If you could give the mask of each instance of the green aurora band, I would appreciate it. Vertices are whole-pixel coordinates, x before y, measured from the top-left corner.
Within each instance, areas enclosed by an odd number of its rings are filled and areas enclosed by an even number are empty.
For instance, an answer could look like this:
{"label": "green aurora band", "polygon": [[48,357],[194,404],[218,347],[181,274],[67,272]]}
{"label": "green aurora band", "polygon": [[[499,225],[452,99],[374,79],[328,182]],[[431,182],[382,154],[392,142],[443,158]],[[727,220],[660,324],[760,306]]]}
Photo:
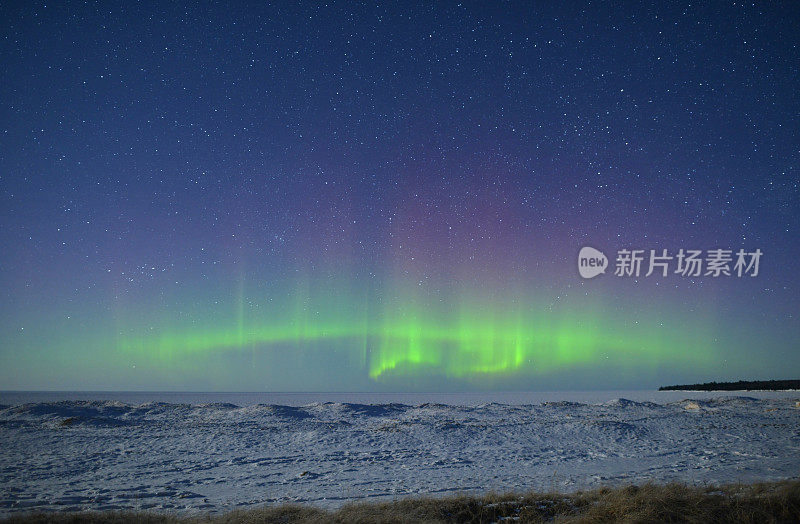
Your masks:
{"label": "green aurora band", "polygon": [[528,376],[545,375],[578,367],[614,366],[632,371],[644,367],[669,367],[682,370],[708,366],[719,360],[716,335],[709,327],[708,319],[651,311],[650,316],[640,313],[630,319],[630,311],[614,310],[580,296],[570,304],[536,303],[508,297],[507,302],[474,295],[431,299],[407,294],[379,302],[390,306],[376,307],[376,300],[345,298],[334,290],[320,294],[326,299],[312,300],[306,291],[287,294],[290,307],[269,309],[269,314],[253,312],[260,309],[240,296],[232,318],[196,319],[184,326],[167,325],[150,330],[151,336],[117,336],[116,349],[136,361],[156,361],[168,366],[222,352],[317,351],[339,347],[373,381],[402,377],[439,376],[455,379],[522,374]]}

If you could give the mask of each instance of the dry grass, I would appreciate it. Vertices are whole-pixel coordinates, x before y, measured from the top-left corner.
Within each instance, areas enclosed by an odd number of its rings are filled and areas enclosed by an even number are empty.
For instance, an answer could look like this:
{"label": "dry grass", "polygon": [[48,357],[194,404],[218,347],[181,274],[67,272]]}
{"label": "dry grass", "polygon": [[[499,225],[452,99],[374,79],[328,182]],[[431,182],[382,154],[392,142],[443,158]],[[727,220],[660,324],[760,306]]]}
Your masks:
{"label": "dry grass", "polygon": [[166,523],[199,524],[234,523],[240,524],[281,523],[315,524],[321,523],[467,523],[514,522],[532,523],[545,522],[574,523],[625,522],[635,523],[676,522],[708,523],[721,522],[762,523],[800,523],[800,479],[785,482],[697,488],[680,484],[632,486],[614,489],[607,488],[570,494],[547,494],[464,496],[441,498],[410,498],[384,503],[351,503],[335,511],[327,511],[308,506],[288,505],[236,511],[222,515],[209,515],[194,517],[178,517],[164,513],[49,513],[12,517],[7,523]]}

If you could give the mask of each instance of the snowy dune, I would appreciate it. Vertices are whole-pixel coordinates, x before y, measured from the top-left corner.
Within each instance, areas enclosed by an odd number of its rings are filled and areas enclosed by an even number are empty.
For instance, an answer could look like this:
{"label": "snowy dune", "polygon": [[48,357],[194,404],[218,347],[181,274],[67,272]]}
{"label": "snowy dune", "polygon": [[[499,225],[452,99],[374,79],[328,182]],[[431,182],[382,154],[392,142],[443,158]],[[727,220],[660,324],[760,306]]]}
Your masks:
{"label": "snowy dune", "polygon": [[602,485],[677,480],[696,484],[785,479],[800,474],[800,411],[794,398],[719,397],[662,403],[638,402],[620,399],[600,404],[553,402],[535,405],[484,404],[480,406],[320,403],[301,406],[149,403],[133,405],[115,401],[63,401],[0,406],[0,515],[33,510],[126,509],[204,510],[221,511],[241,506],[291,501],[333,507],[354,499],[394,498],[414,494],[499,491],[550,490],[570,491]]}

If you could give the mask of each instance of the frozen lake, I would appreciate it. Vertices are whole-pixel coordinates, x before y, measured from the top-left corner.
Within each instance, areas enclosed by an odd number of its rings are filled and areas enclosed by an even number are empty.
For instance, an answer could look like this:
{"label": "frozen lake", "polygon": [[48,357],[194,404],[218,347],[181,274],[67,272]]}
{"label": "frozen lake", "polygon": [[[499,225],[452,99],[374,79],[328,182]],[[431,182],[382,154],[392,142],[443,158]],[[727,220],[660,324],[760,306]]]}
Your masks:
{"label": "frozen lake", "polygon": [[387,499],[414,494],[479,493],[489,490],[569,490],[650,480],[710,483],[785,479],[800,473],[800,393],[794,392],[703,393],[699,392],[594,392],[454,394],[50,393],[3,393],[0,397],[0,515],[33,510],[94,509],[159,509],[184,512],[217,511],[256,504],[294,501],[331,507],[353,499]]}

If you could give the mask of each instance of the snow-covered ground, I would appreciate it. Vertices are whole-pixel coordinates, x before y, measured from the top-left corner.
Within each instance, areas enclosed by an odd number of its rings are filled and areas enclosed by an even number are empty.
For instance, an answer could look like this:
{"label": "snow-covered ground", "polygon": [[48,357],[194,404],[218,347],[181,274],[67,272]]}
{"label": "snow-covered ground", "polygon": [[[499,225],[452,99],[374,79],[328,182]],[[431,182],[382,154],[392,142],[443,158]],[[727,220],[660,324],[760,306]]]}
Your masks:
{"label": "snow-covered ground", "polygon": [[518,405],[488,403],[482,405],[313,403],[304,406],[158,403],[128,404],[117,401],[69,401],[0,405],[0,515],[32,510],[149,508],[189,511],[222,511],[236,506],[293,501],[332,507],[353,499],[393,498],[413,494],[526,490],[569,490],[650,480],[710,483],[783,479],[800,476],[800,394],[758,398],[730,396],[707,399],[692,393],[682,393],[693,401],[641,402],[619,399],[599,404],[564,402]]}

